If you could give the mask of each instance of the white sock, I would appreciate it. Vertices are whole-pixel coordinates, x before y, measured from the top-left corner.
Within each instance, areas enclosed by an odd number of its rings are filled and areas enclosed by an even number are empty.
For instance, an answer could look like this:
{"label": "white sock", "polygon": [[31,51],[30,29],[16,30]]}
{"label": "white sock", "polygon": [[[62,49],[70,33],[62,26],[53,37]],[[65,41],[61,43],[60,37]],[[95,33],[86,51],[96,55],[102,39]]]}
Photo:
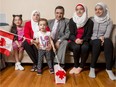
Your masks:
{"label": "white sock", "polygon": [[20,62],[16,62],[15,65],[17,65],[22,64]]}
{"label": "white sock", "polygon": [[106,68],[106,72],[108,73],[110,79],[112,80],[116,80],[116,76],[113,74],[112,70],[107,70]]}
{"label": "white sock", "polygon": [[95,75],[95,69],[94,68],[90,68],[89,77],[93,78],[97,77]]}

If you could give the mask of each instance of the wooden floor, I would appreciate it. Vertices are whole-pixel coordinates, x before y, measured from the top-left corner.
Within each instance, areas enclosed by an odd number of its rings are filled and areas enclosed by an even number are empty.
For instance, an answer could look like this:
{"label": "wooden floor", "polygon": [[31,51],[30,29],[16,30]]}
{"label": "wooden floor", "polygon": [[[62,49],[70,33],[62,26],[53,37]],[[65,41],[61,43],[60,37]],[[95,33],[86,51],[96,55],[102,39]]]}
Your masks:
{"label": "wooden floor", "polygon": [[[54,75],[54,74],[51,75],[48,70],[47,65],[45,68],[44,66],[44,71],[42,75],[40,76],[38,76],[36,72],[30,72],[31,66],[32,65],[24,65],[25,69],[24,71],[16,71],[15,72],[14,67],[15,66],[11,65],[10,66],[0,72],[0,87],[116,87],[116,81],[113,81],[109,79],[107,73],[106,73],[104,68],[98,68],[96,71],[97,77],[94,79],[88,77],[89,69],[89,67],[86,67],[80,74],[76,75],[71,75],[68,73],[71,68],[72,67],[68,68],[66,66],[67,75],[67,79],[66,84],[55,84]],[[116,72],[116,70],[113,69],[114,72]]]}

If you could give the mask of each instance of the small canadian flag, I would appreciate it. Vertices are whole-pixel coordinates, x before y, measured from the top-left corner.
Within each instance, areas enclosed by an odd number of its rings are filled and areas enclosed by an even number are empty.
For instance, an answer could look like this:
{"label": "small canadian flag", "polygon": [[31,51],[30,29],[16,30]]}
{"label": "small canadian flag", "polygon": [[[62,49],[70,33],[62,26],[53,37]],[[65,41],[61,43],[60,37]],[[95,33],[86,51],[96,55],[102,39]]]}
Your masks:
{"label": "small canadian flag", "polygon": [[8,56],[10,55],[10,52],[12,48],[12,43],[14,36],[14,35],[4,31],[1,29],[0,30],[0,53],[4,54]]}
{"label": "small canadian flag", "polygon": [[66,82],[66,72],[59,64],[55,64],[57,65],[54,65],[55,76],[55,80],[56,84],[65,84]]}

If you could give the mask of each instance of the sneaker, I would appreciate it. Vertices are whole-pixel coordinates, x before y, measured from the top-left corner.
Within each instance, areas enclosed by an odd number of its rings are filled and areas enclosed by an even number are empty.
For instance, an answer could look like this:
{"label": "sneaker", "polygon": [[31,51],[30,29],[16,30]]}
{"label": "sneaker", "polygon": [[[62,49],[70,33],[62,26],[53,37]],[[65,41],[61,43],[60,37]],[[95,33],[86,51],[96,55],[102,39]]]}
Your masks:
{"label": "sneaker", "polygon": [[18,66],[19,65],[15,64],[15,70],[18,70]]}
{"label": "sneaker", "polygon": [[16,62],[18,63],[15,63],[15,70],[24,70],[24,67],[20,65],[22,64],[20,62]]}
{"label": "sneaker", "polygon": [[37,72],[37,68],[33,71]]}
{"label": "sneaker", "polygon": [[35,65],[33,65],[31,69],[31,72],[37,71],[37,66]]}
{"label": "sneaker", "polygon": [[23,65],[22,67],[20,63],[18,66],[19,71],[20,70],[24,70],[24,69]]}
{"label": "sneaker", "polygon": [[54,69],[52,68],[48,71],[50,71],[50,74],[54,74]]}
{"label": "sneaker", "polygon": [[42,74],[42,70],[40,69],[37,70],[37,75],[41,75]]}

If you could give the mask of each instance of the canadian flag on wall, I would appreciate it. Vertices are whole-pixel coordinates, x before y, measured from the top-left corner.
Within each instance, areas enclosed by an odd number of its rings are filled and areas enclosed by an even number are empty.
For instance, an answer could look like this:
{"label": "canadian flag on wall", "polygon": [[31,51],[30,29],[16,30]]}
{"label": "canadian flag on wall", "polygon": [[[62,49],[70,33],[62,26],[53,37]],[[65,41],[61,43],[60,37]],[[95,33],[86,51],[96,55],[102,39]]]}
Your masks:
{"label": "canadian flag on wall", "polygon": [[4,31],[1,29],[0,30],[0,53],[4,54],[8,56],[10,55],[10,52],[12,48],[12,43],[14,36],[14,35]]}

